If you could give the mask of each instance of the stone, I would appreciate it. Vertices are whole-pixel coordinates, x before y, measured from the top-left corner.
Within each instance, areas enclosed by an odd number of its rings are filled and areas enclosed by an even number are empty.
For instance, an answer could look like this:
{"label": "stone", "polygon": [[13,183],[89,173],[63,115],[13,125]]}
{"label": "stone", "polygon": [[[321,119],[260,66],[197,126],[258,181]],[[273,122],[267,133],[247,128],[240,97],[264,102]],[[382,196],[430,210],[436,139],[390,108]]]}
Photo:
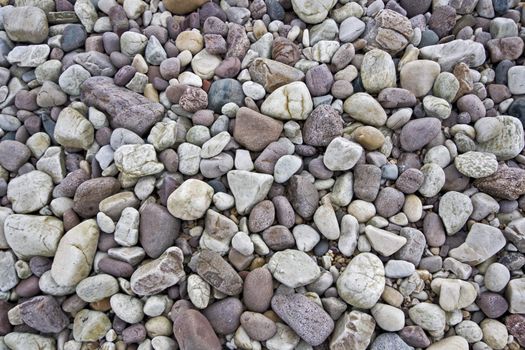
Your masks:
{"label": "stone", "polygon": [[511,168],[504,166],[500,166],[498,170],[493,174],[487,177],[481,178],[474,181],[474,185],[480,190],[492,196],[499,198],[510,200],[514,200],[525,193],[525,187],[522,181],[525,175],[525,170],[518,168]]}
{"label": "stone", "polygon": [[17,285],[19,281],[15,267],[15,262],[16,262],[14,254],[10,251],[6,251],[2,250],[0,253],[0,262],[3,268],[0,272],[0,292],[8,292]]}
{"label": "stone", "polygon": [[513,314],[515,315],[510,315],[506,317],[505,322],[507,328],[509,332],[518,342],[522,347],[524,343],[525,345],[525,340],[524,336],[523,329],[525,325],[525,317],[518,314]]}
{"label": "stone", "polygon": [[6,346],[13,350],[21,350],[30,348],[32,346],[36,346],[41,349],[46,349],[52,350],[56,349],[56,340],[52,338],[30,333],[16,332],[11,332],[2,339]]}
{"label": "stone", "polygon": [[426,302],[422,302],[410,308],[408,311],[410,319],[416,324],[420,326],[424,329],[428,331],[435,332],[441,332],[444,330],[446,322],[446,316],[444,311],[437,305]]}
{"label": "stone", "polygon": [[449,191],[442,196],[440,200],[439,211],[439,215],[441,218],[445,227],[447,234],[452,235],[458,232],[465,224],[473,211],[472,203],[469,197],[461,193],[453,191]]}
{"label": "stone", "polygon": [[256,58],[249,67],[249,72],[253,81],[260,84],[270,93],[279,88],[295,81],[300,81],[304,79],[305,75],[301,70],[292,67],[287,64],[265,58]]}
{"label": "stone", "polygon": [[97,247],[99,236],[99,230],[95,220],[89,219],[77,225],[68,231],[60,240],[51,268],[51,274],[54,280],[59,286],[68,287],[75,286],[90,274]]}
{"label": "stone", "polygon": [[241,107],[237,112],[233,136],[236,141],[251,151],[261,151],[272,142],[276,141],[282,132],[283,126],[282,122],[266,116],[245,107]]}
{"label": "stone", "polygon": [[377,323],[378,326],[384,330],[390,332],[394,332],[398,331],[402,329],[405,323],[405,318],[404,314],[402,310],[390,305],[378,303],[371,309],[371,313]]}
{"label": "stone", "polygon": [[482,330],[483,334],[483,341],[489,346],[494,349],[503,349],[506,345],[508,337],[508,332],[504,324],[496,320],[490,319],[487,318],[481,322],[480,326]]}
{"label": "stone", "polygon": [[63,92],[69,95],[76,96],[80,95],[81,91],[81,87],[84,82],[91,77],[90,72],[78,64],[73,64],[63,71],[59,78],[58,83]]}
{"label": "stone", "polygon": [[[212,84],[208,93],[208,108],[213,110],[218,113],[226,103],[232,102],[239,106],[243,106],[244,94],[242,90],[242,85],[237,80],[231,79],[221,79],[216,81]],[[263,114],[267,114],[263,110]]]}
{"label": "stone", "polygon": [[220,65],[222,61],[220,57],[216,55],[211,54],[205,49],[203,49],[192,58],[191,62],[191,66],[193,71],[199,78],[204,79],[211,79],[214,75],[215,69]]}
{"label": "stone", "polygon": [[310,24],[314,24],[322,22],[327,16],[330,9],[337,3],[333,0],[324,0],[314,3],[303,0],[292,0],[292,4],[294,12],[305,22]]}
{"label": "stone", "polygon": [[264,312],[269,308],[273,292],[272,276],[269,270],[265,267],[260,267],[249,272],[244,281],[243,292],[243,300],[246,307],[249,310],[257,312]]}
{"label": "stone", "polygon": [[195,220],[203,216],[211,203],[213,194],[214,192],[212,187],[202,181],[193,179],[188,179],[177,188],[168,198],[168,211],[175,217],[184,220]]}
{"label": "stone", "polygon": [[123,321],[131,324],[139,322],[143,320],[144,316],[143,309],[143,305],[142,301],[135,297],[120,293],[111,296],[110,301],[110,305],[114,312],[116,316]]}
{"label": "stone", "polygon": [[360,71],[362,83],[366,91],[371,94],[376,94],[386,88],[395,88],[397,79],[395,65],[389,53],[378,49],[374,49],[367,52],[364,56]]}
{"label": "stone", "polygon": [[468,343],[463,337],[459,336],[450,336],[432,344],[426,349],[433,350],[465,350],[469,349],[469,345]]}
{"label": "stone", "polygon": [[304,142],[309,145],[316,146],[327,146],[334,138],[342,135],[343,129],[343,122],[341,116],[332,106],[322,104],[318,106],[312,111],[302,127],[302,133]]}
{"label": "stone", "polygon": [[522,150],[524,146],[523,126],[518,119],[510,116],[499,116],[494,117],[504,125],[500,133],[496,136],[485,142],[478,143],[477,147],[477,151],[482,152],[486,152],[494,154],[498,160],[506,160],[514,158]]}
{"label": "stone", "polygon": [[154,203],[148,203],[141,207],[140,211],[139,236],[140,244],[144,249],[146,254],[152,258],[158,258],[168,247],[172,246],[179,233],[180,227],[180,221],[171,215],[165,207]]}
{"label": "stone", "polygon": [[342,42],[352,42],[359,38],[364,31],[366,26],[365,23],[358,18],[353,16],[350,16],[341,22],[339,30],[339,40]]}
{"label": "stone", "polygon": [[92,124],[81,114],[72,108],[69,107],[62,110],[58,117],[54,131],[54,137],[56,141],[64,147],[86,149],[90,147],[94,140],[94,129]]}
{"label": "stone", "polygon": [[85,219],[96,215],[99,210],[99,205],[102,200],[118,192],[120,188],[120,184],[116,178],[100,177],[83,181],[76,189],[74,196],[73,210]]}
{"label": "stone", "polygon": [[410,152],[421,149],[436,137],[440,133],[441,125],[439,119],[435,118],[422,118],[410,121],[402,127],[400,138],[401,145],[403,149]]}
{"label": "stone", "polygon": [[4,222],[3,233],[8,244],[15,254],[21,258],[27,259],[36,256],[40,256],[51,257],[55,255],[59,241],[63,234],[64,230],[62,221],[52,216],[41,216],[13,214],[7,217]]}
{"label": "stone", "polygon": [[428,46],[421,48],[420,53],[422,58],[436,61],[440,64],[442,71],[451,71],[456,64],[462,62],[466,63],[470,67],[477,67],[483,64],[486,58],[484,48],[482,44],[469,40],[454,40],[447,43]]}
{"label": "stone", "polygon": [[510,274],[509,270],[505,265],[498,263],[491,263],[488,267],[485,273],[485,277],[484,282],[486,288],[490,291],[495,292],[499,292],[503,290],[509,282],[510,278]]}
{"label": "stone", "polygon": [[107,274],[99,274],[94,276],[89,277],[80,282],[76,287],[76,294],[83,300],[87,302],[96,302],[109,297],[119,292],[119,287],[117,279]]}
{"label": "stone", "polygon": [[444,311],[450,312],[467,307],[473,303],[477,296],[477,292],[474,286],[470,283],[457,279],[438,279],[433,280],[431,286],[433,291],[440,294],[439,304]]}
{"label": "stone", "polygon": [[524,43],[522,39],[518,37],[509,37],[507,38],[501,38],[489,40],[486,44],[488,50],[490,54],[490,58],[493,63],[497,63],[506,60],[514,60],[520,56],[523,52],[524,48]]}
{"label": "stone", "polygon": [[174,285],[186,275],[183,268],[183,253],[178,247],[170,247],[158,258],[142,265],[132,274],[130,281],[132,291],[139,295],[151,295],[156,294]]}
{"label": "stone", "polygon": [[508,304],[504,297],[499,294],[491,292],[484,292],[479,295],[476,303],[487,317],[496,319],[502,316],[507,310],[509,305]]}
{"label": "stone", "polygon": [[289,180],[287,188],[288,198],[295,211],[301,216],[305,218],[311,217],[318,207],[319,195],[314,185],[306,177],[295,175]]}
{"label": "stone", "polygon": [[231,265],[226,262],[218,253],[208,250],[203,250],[199,255],[197,262],[196,271],[200,276],[214,288],[227,295],[237,295],[242,291],[243,285],[243,281]]}
{"label": "stone", "polygon": [[476,223],[472,225],[464,243],[458,247],[450,250],[449,255],[450,256],[460,261],[473,266],[477,265],[493,256],[505,246],[506,241],[500,229],[484,224]]}
{"label": "stone", "polygon": [[522,292],[525,285],[525,278],[519,278],[518,279],[514,279],[509,282],[506,291],[506,298],[509,304],[509,312],[515,314],[520,314],[524,312],[525,308],[525,300]]}
{"label": "stone", "polygon": [[330,348],[336,350],[348,349],[365,350],[370,343],[376,324],[374,318],[368,314],[355,310],[345,313],[337,322],[332,336],[330,342]]}
{"label": "stone", "polygon": [[287,250],[276,252],[270,259],[267,266],[275,279],[287,286],[291,288],[295,288],[307,285],[315,281],[320,275],[320,270],[316,263],[305,253],[297,250],[287,249]]}
{"label": "stone", "polygon": [[103,337],[111,328],[111,322],[104,312],[83,309],[76,314],[73,326],[73,337],[78,342],[92,342],[97,341]]}
{"label": "stone", "polygon": [[325,341],[331,333],[334,327],[334,322],[326,312],[316,303],[311,300],[307,297],[301,294],[292,294],[290,295],[277,295],[272,298],[272,310],[301,337],[304,341],[313,346],[319,345]]}
{"label": "stone", "polygon": [[334,79],[332,74],[330,70],[326,64],[322,64],[311,68],[308,70],[305,76],[305,81],[311,96],[320,96],[325,95],[330,92]]}
{"label": "stone", "polygon": [[313,109],[313,103],[307,85],[301,82],[293,82],[280,87],[275,90],[266,98],[261,106],[261,111],[262,113],[275,118],[285,120],[305,120]]}
{"label": "stone", "polygon": [[414,32],[411,24],[408,18],[397,12],[389,9],[381,9],[374,18],[375,22],[372,26],[372,29],[365,36],[369,47],[376,47],[388,52],[389,54],[394,55],[406,47]]}
{"label": "stone", "polygon": [[31,156],[31,151],[27,146],[20,142],[13,140],[5,140],[0,143],[0,164],[5,170],[12,172],[16,172],[22,165],[28,161]]}
{"label": "stone", "polygon": [[161,104],[152,102],[147,98],[125,88],[114,85],[112,79],[104,77],[94,77],[85,81],[81,87],[81,98],[83,102],[100,110],[109,114],[109,121],[112,128],[124,128],[132,131],[141,136],[145,134],[156,122],[160,121],[164,113],[164,108]]}
{"label": "stone", "polygon": [[415,193],[424,182],[424,174],[419,170],[414,168],[410,168],[401,173],[401,174],[397,179],[395,183],[397,189],[406,194]]}
{"label": "stone", "polygon": [[365,234],[371,245],[373,249],[379,253],[384,256],[389,256],[395,253],[405,245],[407,241],[405,237],[399,236],[395,234],[385,230],[380,229],[370,225],[367,225],[365,229]]}
{"label": "stone", "polygon": [[417,60],[406,63],[400,70],[400,81],[401,87],[410,91],[417,97],[423,97],[431,91],[435,81],[441,70],[441,67],[436,62],[428,60]]}
{"label": "stone", "polygon": [[342,137],[335,137],[327,147],[325,153],[323,160],[324,165],[330,170],[335,171],[348,170],[354,167],[360,158],[363,152],[363,148],[360,145]]}
{"label": "stone", "polygon": [[265,341],[269,339],[274,336],[277,331],[276,323],[270,319],[262,314],[247,311],[242,314],[240,320],[242,326],[251,339],[258,341]]}
{"label": "stone", "polygon": [[369,309],[375,305],[383,292],[385,285],[385,274],[383,265],[377,256],[370,253],[361,253],[353,258],[339,277],[336,282],[338,294],[346,302],[358,308]]}
{"label": "stone", "polygon": [[497,157],[490,153],[486,153],[470,151],[463,154],[459,155],[454,159],[454,163],[458,171],[462,173],[463,175],[474,178],[481,178],[489,176],[493,174],[497,171],[498,167]]}
{"label": "stone", "polygon": [[51,296],[37,296],[19,304],[20,314],[23,322],[27,325],[43,333],[58,333],[68,326],[69,320],[67,316],[62,310],[59,304],[55,298]]}
{"label": "stone", "polygon": [[46,41],[49,31],[46,13],[40,8],[32,6],[19,6],[8,9],[10,11],[5,11],[4,14],[3,26],[8,36],[12,41],[19,42],[28,42],[34,44],[38,44]]}
{"label": "stone", "polygon": [[24,214],[33,212],[39,210],[50,202],[51,193],[53,189],[53,182],[51,177],[42,171],[34,170],[15,178],[8,183],[7,190],[7,199],[12,203],[12,210],[16,213]]}
{"label": "stone", "polygon": [[219,350],[222,348],[218,338],[209,322],[199,311],[188,309],[181,312],[179,316],[174,320],[173,331],[178,344],[181,350],[202,349]]}
{"label": "stone", "polygon": [[240,324],[240,319],[244,308],[242,302],[238,299],[234,297],[228,297],[213,303],[204,310],[203,309],[203,314],[208,320],[215,331],[220,334],[233,334]]}
{"label": "stone", "polygon": [[344,111],[350,115],[354,119],[363,123],[377,127],[382,126],[386,123],[387,117],[385,111],[377,101],[370,95],[366,93],[356,93],[345,100],[343,107]]}
{"label": "stone", "polygon": [[394,333],[385,333],[378,336],[374,341],[370,349],[374,350],[393,349],[406,350],[412,349],[412,347],[408,346],[402,339],[401,337]]}
{"label": "stone", "polygon": [[268,193],[273,182],[273,176],[265,174],[255,173],[242,170],[232,170],[227,173],[228,183],[235,199],[235,203],[237,210],[241,215],[245,214],[251,210],[253,206],[265,198]]}

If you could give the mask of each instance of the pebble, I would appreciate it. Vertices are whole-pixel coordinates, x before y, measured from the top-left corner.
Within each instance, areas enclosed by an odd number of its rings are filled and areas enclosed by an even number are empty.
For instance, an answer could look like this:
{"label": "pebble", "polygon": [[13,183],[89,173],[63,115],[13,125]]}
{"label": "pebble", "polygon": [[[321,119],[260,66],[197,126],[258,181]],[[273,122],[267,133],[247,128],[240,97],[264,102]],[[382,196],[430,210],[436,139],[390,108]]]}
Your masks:
{"label": "pebble", "polygon": [[287,249],[275,253],[271,258],[267,266],[274,278],[290,288],[295,288],[307,285],[315,281],[320,275],[320,269],[310,257],[305,253],[297,250]]}
{"label": "pebble", "polygon": [[466,195],[453,191],[449,191],[441,197],[439,209],[439,215],[441,218],[448,235],[452,235],[458,232],[465,224],[473,211],[472,201]]}
{"label": "pebble", "polygon": [[348,170],[354,167],[358,160],[360,159],[364,149],[359,145],[342,137],[335,137],[327,147],[323,160],[324,165],[330,170],[335,171]]}
{"label": "pebble", "polygon": [[243,292],[244,302],[248,310],[256,312],[265,312],[269,307],[273,293],[272,276],[269,270],[265,267],[261,267],[249,272],[244,281]]}
{"label": "pebble", "polygon": [[460,261],[473,265],[476,265],[490,258],[505,246],[505,239],[501,231],[497,228],[484,224],[476,223],[472,225],[464,243],[458,247],[450,250],[449,255]]}
{"label": "pebble", "polygon": [[272,310],[300,336],[304,341],[313,346],[319,345],[325,341],[334,329],[334,322],[326,312],[317,304],[305,296],[300,294],[292,294],[290,295],[277,295],[272,298]]}
{"label": "pebble", "polygon": [[343,107],[344,111],[350,115],[354,119],[369,125],[378,127],[382,126],[386,123],[387,117],[385,112],[379,103],[370,95],[366,93],[356,93],[345,100]]}
{"label": "pebble", "polygon": [[194,220],[202,217],[211,204],[212,198],[214,192],[212,187],[202,181],[193,179],[189,179],[180,185],[168,198],[168,211],[175,217],[184,220]]}
{"label": "pebble", "polygon": [[253,206],[265,198],[273,181],[273,177],[270,175],[257,173],[253,173],[243,170],[230,170],[227,175],[229,185],[235,199],[236,208],[239,213],[244,214],[251,210]]}
{"label": "pebble", "polygon": [[235,295],[241,293],[243,286],[243,281],[237,273],[218,253],[204,249],[199,255],[196,271],[201,277],[213,287],[217,289],[221,292],[227,295]]}
{"label": "pebble", "polygon": [[218,338],[206,317],[196,310],[189,309],[181,312],[181,313],[175,320],[173,326],[173,332],[181,350],[200,349],[220,350],[221,346]]}
{"label": "pebble", "polygon": [[391,57],[387,52],[377,49],[373,49],[365,54],[361,66],[361,77],[362,83],[366,91],[371,94],[376,94],[386,88],[391,88],[396,87],[396,71],[394,63]]}
{"label": "pebble", "polygon": [[338,293],[344,301],[358,308],[369,309],[373,307],[379,299],[385,287],[385,271],[382,263],[377,256],[370,253],[361,253],[352,259],[347,267],[339,277],[336,283]]}
{"label": "pebble", "polygon": [[262,113],[271,117],[283,120],[305,120],[313,109],[313,104],[311,96],[307,86],[301,82],[293,82],[280,87],[273,91],[265,100],[261,106],[261,111]]}

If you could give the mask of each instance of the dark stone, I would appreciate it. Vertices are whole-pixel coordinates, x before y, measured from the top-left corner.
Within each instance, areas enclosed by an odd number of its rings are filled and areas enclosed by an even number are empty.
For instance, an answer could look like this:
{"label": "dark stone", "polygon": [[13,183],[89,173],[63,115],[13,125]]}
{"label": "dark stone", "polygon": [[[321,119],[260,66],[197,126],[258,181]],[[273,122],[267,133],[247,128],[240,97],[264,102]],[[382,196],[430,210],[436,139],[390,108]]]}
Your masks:
{"label": "dark stone", "polygon": [[218,113],[220,113],[223,106],[227,103],[231,102],[235,103],[239,106],[243,106],[244,95],[241,84],[237,80],[231,79],[221,79],[212,83],[210,88],[208,92],[208,108],[213,110]]}
{"label": "dark stone", "polygon": [[56,299],[51,296],[38,296],[24,302],[19,305],[21,318],[25,324],[43,333],[58,333],[64,329],[69,324],[69,320],[66,314],[62,310]]}
{"label": "dark stone", "polygon": [[149,257],[153,258],[157,258],[169,247],[173,245],[179,234],[180,228],[180,220],[172,216],[165,207],[154,203],[148,203],[141,208],[139,235],[140,243]]}
{"label": "dark stone", "polygon": [[65,52],[69,52],[74,50],[83,46],[87,38],[87,34],[83,25],[79,24],[68,24],[64,29],[61,40],[61,47]]}

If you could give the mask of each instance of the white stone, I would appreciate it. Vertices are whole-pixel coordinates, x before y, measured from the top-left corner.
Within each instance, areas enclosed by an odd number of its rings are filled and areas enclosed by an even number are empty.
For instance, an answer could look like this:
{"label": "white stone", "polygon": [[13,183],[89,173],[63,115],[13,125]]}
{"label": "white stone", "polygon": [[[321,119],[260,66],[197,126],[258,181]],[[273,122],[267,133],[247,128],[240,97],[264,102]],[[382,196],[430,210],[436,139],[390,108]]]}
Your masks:
{"label": "white stone", "polygon": [[340,230],[336,215],[334,210],[331,204],[328,202],[318,207],[314,214],[313,219],[315,224],[317,228],[321,233],[324,237],[330,240],[337,240],[340,235]]}
{"label": "white stone", "polygon": [[205,48],[195,55],[191,61],[191,67],[194,73],[198,75],[201,79],[205,80],[212,79],[214,76],[215,69],[219,66],[222,61],[220,57],[215,55],[210,54]]}
{"label": "white stone", "polygon": [[299,251],[310,252],[317,244],[320,240],[320,235],[315,229],[308,225],[300,224],[302,225],[297,225],[293,228],[292,233],[295,239],[295,243]]}
{"label": "white stone", "polygon": [[44,216],[28,215],[12,214],[5,219],[4,226],[4,231],[5,237],[10,247],[19,258],[28,259],[35,256],[41,256],[50,257],[54,256],[60,239],[64,232],[63,222],[53,216]]}
{"label": "white stone", "polygon": [[0,251],[0,266],[3,266],[0,270],[0,292],[7,292],[13,288],[17,285],[19,280],[16,271],[15,267],[15,263],[16,259],[14,255],[11,251]]}
{"label": "white stone", "polygon": [[99,274],[94,276],[89,277],[81,281],[76,287],[76,293],[80,298],[86,302],[96,302],[106,298],[110,297],[115,294],[119,291],[119,287],[118,282],[116,278],[110,275],[106,274]]}
{"label": "white stone", "polygon": [[99,230],[95,220],[89,219],[79,224],[68,231],[62,238],[59,243],[51,268],[51,274],[54,280],[58,285],[66,287],[76,286],[80,281],[89,276],[97,247],[99,235]]}
{"label": "white stone", "polygon": [[320,276],[321,272],[316,262],[307,254],[298,250],[289,249],[276,252],[270,259],[267,266],[275,279],[290,288],[295,288],[307,285],[315,281]]}
{"label": "white stone", "polygon": [[495,292],[499,292],[503,290],[506,286],[510,280],[510,272],[508,268],[504,265],[500,263],[491,263],[488,267],[485,273],[484,283],[486,288],[490,291]]}
{"label": "white stone", "polygon": [[187,282],[187,289],[188,295],[193,305],[199,309],[203,309],[207,307],[210,300],[211,294],[211,289],[209,284],[205,281],[198,275],[193,274],[188,277]]}
{"label": "white stone", "polygon": [[260,100],[264,98],[266,94],[264,87],[260,84],[250,81],[246,81],[248,82],[243,83],[242,88],[245,95],[255,100],[256,101]]}
{"label": "white stone", "polygon": [[44,207],[49,202],[53,188],[53,182],[51,177],[42,171],[35,170],[14,178],[8,183],[7,192],[7,197],[12,205],[12,210],[16,213],[22,213],[22,214],[34,212]]}
{"label": "white stone", "polygon": [[262,113],[275,118],[285,120],[305,120],[313,109],[313,102],[306,84],[302,82],[294,82],[280,87],[274,91],[266,98],[261,106],[261,111]]}
{"label": "white stone", "polygon": [[201,147],[186,142],[179,145],[177,152],[179,159],[179,165],[178,169],[182,174],[190,176],[195,175],[199,172],[199,167],[201,158],[200,157]]}
{"label": "white stone", "polygon": [[324,166],[333,171],[345,171],[353,168],[359,159],[360,159],[364,149],[358,144],[343,137],[335,137],[327,147],[323,159]]}
{"label": "white stone", "polygon": [[136,245],[138,241],[139,235],[139,224],[140,218],[139,211],[132,207],[128,207],[123,210],[120,218],[116,225],[114,236],[115,241],[122,246],[129,247]]}
{"label": "white stone", "polygon": [[310,24],[314,24],[322,22],[327,16],[330,9],[338,2],[335,0],[321,0],[317,1],[299,0],[292,0],[292,4],[294,12],[305,22]]}
{"label": "white stone", "polygon": [[479,264],[493,256],[505,246],[506,241],[500,229],[481,223],[474,223],[471,227],[466,239],[465,242],[458,247],[454,248],[449,251],[449,256],[453,257],[461,262],[474,266]]}
{"label": "white stone", "polygon": [[368,309],[372,308],[377,302],[381,296],[385,287],[385,274],[383,264],[376,255],[369,253],[360,253],[352,259],[345,269],[340,275],[336,283],[338,293],[343,300],[349,304],[357,308]]}
{"label": "white stone", "polygon": [[243,215],[249,212],[253,206],[265,198],[268,193],[273,182],[273,176],[266,174],[255,173],[242,170],[232,170],[227,173],[228,184],[233,195],[235,198],[235,204],[239,214]]}
{"label": "white stone", "polygon": [[254,245],[249,236],[245,232],[239,231],[241,232],[236,233],[234,237],[232,239],[232,247],[244,255],[247,256],[251,255],[254,251]]}
{"label": "white stone", "polygon": [[200,157],[205,159],[214,157],[221,153],[230,141],[231,137],[227,131],[223,131],[214,136],[203,144],[201,150]]}
{"label": "white stone", "polygon": [[195,220],[201,218],[209,207],[211,203],[214,191],[212,187],[202,181],[194,179],[189,179],[184,182],[168,197],[167,206],[170,213],[177,218],[184,220]]}
{"label": "white stone", "polygon": [[469,197],[461,193],[454,191],[450,191],[441,196],[439,207],[439,215],[441,218],[448,234],[452,235],[458,232],[465,224],[473,211],[473,206]]}
{"label": "white stone", "polygon": [[302,166],[302,159],[295,155],[285,155],[279,158],[275,164],[274,171],[274,181],[277,183],[283,183],[289,180],[293,175],[299,171]]}
{"label": "white stone", "polygon": [[416,305],[409,309],[409,316],[412,321],[417,325],[421,327],[425,330],[433,332],[441,332],[444,330],[446,323],[446,315],[444,311],[437,305],[426,302],[423,302]]}
{"label": "white stone", "polygon": [[396,332],[400,330],[404,327],[405,323],[405,318],[404,313],[402,310],[390,305],[381,303],[377,303],[371,310],[371,314],[372,314],[379,327],[388,332]]}
{"label": "white stone", "polygon": [[94,141],[94,129],[92,124],[81,114],[77,110],[67,107],[60,112],[54,130],[54,138],[59,144],[67,148],[71,148],[88,149]]}
{"label": "white stone", "polygon": [[131,145],[123,145],[116,150],[114,154],[114,159],[117,169],[129,177],[139,177],[151,175],[161,172],[164,168],[163,164],[157,161],[157,156],[154,147],[148,144],[138,145],[135,144]]}
{"label": "white stone", "polygon": [[396,252],[400,249],[406,244],[407,240],[406,238],[382,229],[380,229],[371,225],[367,225],[365,229],[365,234],[373,249],[382,255],[386,257],[390,256]]}

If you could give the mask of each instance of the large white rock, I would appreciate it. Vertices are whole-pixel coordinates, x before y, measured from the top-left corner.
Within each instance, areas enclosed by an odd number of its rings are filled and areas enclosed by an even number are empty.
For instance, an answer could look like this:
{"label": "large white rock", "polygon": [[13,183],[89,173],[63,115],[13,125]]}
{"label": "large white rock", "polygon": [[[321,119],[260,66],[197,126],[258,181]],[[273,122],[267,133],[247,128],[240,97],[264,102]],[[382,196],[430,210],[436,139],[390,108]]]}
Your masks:
{"label": "large white rock", "polygon": [[471,200],[467,195],[454,191],[449,191],[441,197],[439,205],[439,215],[441,218],[448,234],[452,235],[458,232],[465,224],[473,211],[473,206]]}
{"label": "large white rock", "polygon": [[202,181],[194,179],[189,179],[184,182],[168,197],[167,206],[169,212],[177,218],[184,220],[195,220],[202,217],[211,204],[214,191],[212,187]]}
{"label": "large white rock", "polygon": [[360,159],[364,149],[358,144],[343,137],[335,137],[327,147],[323,159],[324,166],[333,171],[345,171],[354,167],[359,159]]}
{"label": "large white rock", "polygon": [[318,0],[314,1],[308,0],[292,0],[292,4],[294,12],[305,22],[310,24],[314,24],[322,22],[327,16],[330,10],[337,2],[337,0]]}
{"label": "large white rock", "polygon": [[524,147],[524,133],[523,126],[519,119],[511,116],[496,116],[495,118],[503,124],[503,127],[500,132],[496,136],[485,142],[478,143],[477,151],[486,152],[494,154],[498,160],[508,160],[517,156]]}
{"label": "large white rock", "polygon": [[63,234],[64,230],[62,221],[52,216],[40,216],[32,215],[12,214],[5,219],[4,226],[4,233],[7,241],[10,247],[19,258],[28,259],[35,256],[41,256],[50,257],[54,256],[58,246],[59,241]]}
{"label": "large white rock", "polygon": [[330,341],[330,349],[337,350],[349,349],[356,350],[366,350],[370,342],[375,329],[376,323],[373,317],[366,313],[354,310],[346,313],[337,320],[337,322]]}
{"label": "large white rock", "polygon": [[473,266],[480,264],[496,254],[498,252],[505,246],[506,240],[501,230],[495,227],[479,223],[474,223],[471,228],[464,243],[458,247],[450,250],[449,255],[450,256],[460,261]]}
{"label": "large white rock", "polygon": [[261,112],[267,115],[278,119],[289,120],[305,120],[313,109],[313,102],[309,91],[305,83],[301,82],[294,82],[280,87],[271,93],[265,100],[261,106]]}
{"label": "large white rock", "polygon": [[407,240],[405,237],[398,235],[382,229],[377,228],[371,225],[367,225],[365,228],[365,234],[373,249],[385,257],[390,256],[396,252],[400,249],[406,244]]}
{"label": "large white rock", "polygon": [[486,58],[485,50],[483,44],[469,40],[454,40],[447,43],[428,46],[421,48],[420,52],[421,58],[430,59],[436,61],[439,63],[443,71],[451,71],[452,69],[457,63],[462,62],[466,63],[470,67],[477,67],[483,64]]}
{"label": "large white rock", "polygon": [[57,142],[64,147],[78,149],[88,149],[93,144],[94,138],[94,129],[92,124],[81,113],[74,109],[66,106],[60,113],[57,120],[54,131],[54,137]]}
{"label": "large white rock", "polygon": [[59,243],[51,268],[51,274],[55,282],[60,286],[68,287],[76,285],[90,274],[97,247],[99,235],[99,229],[94,219],[89,219],[79,224],[68,231],[62,238]]}
{"label": "large white rock", "polygon": [[295,288],[307,285],[315,281],[321,274],[320,268],[314,260],[307,254],[299,250],[287,249],[287,250],[276,252],[270,259],[267,266],[274,278],[283,284],[291,288]]}
{"label": "large white rock", "polygon": [[383,264],[376,255],[369,253],[361,253],[352,259],[346,268],[341,274],[337,280],[336,284],[338,293],[344,301],[358,308],[369,309],[375,305],[381,296],[385,287],[385,273]]}
{"label": "large white rock", "polygon": [[155,148],[149,144],[132,144],[128,145],[124,145],[115,150],[114,157],[115,164],[118,170],[131,177],[139,177],[157,174],[165,168],[162,163],[158,162]]}
{"label": "large white rock", "polygon": [[265,198],[269,191],[273,182],[273,176],[267,174],[263,174],[241,170],[232,170],[228,172],[227,177],[229,186],[235,199],[236,208],[239,214],[243,215],[248,213],[254,205],[261,201]]}
{"label": "large white rock", "polygon": [[7,196],[12,205],[12,210],[16,213],[30,213],[39,210],[49,203],[53,186],[53,182],[51,176],[41,171],[35,170],[12,179],[8,184],[7,191]]}

